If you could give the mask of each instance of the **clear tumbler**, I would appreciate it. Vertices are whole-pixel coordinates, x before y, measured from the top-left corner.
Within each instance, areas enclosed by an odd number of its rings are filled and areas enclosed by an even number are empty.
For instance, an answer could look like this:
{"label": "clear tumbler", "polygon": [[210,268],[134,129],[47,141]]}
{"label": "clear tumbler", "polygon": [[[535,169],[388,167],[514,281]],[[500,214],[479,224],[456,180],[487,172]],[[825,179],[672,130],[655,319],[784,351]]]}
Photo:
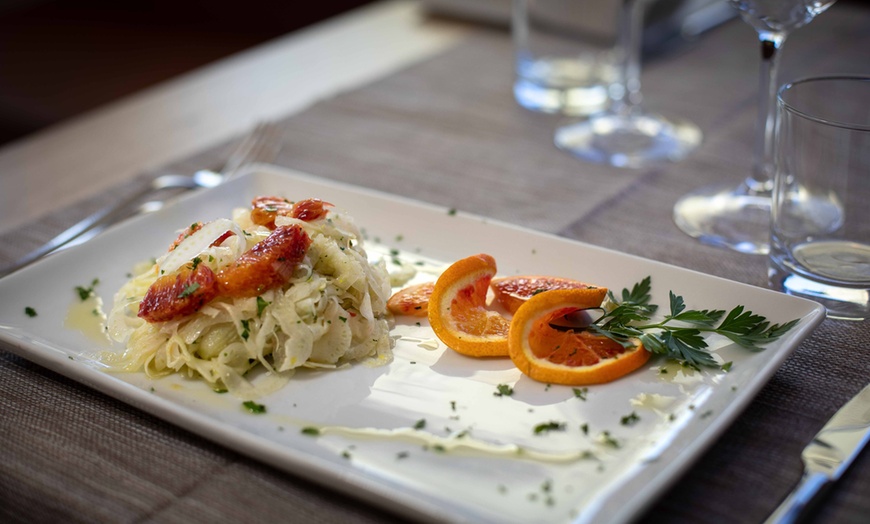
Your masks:
{"label": "clear tumbler", "polygon": [[778,95],[778,125],[776,133],[776,167],[772,200],[771,243],[769,263],[769,283],[771,287],[821,302],[828,310],[828,317],[858,320],[870,318],[870,77],[824,77],[797,81],[782,87]]}
{"label": "clear tumbler", "polygon": [[613,31],[616,26],[616,9],[607,9],[609,3],[591,0],[514,0],[512,26],[515,51],[515,72],[514,95],[520,105],[531,110],[577,116],[594,114],[604,109],[609,102],[608,87],[615,80]]}

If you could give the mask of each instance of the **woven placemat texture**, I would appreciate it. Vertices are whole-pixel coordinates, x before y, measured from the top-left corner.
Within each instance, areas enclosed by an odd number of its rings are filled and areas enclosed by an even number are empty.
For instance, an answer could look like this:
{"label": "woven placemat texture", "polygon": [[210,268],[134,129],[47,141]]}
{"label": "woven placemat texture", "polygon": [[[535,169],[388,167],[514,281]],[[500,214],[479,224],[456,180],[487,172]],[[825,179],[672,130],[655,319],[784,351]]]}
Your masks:
{"label": "woven placemat texture", "polygon": [[[506,33],[482,29],[453,49],[372,84],[331,98],[280,121],[284,145],[274,163],[316,175],[470,212],[758,286],[766,285],[766,260],[701,245],[677,231],[671,220],[671,207],[680,195],[702,185],[731,180],[736,184],[749,169],[757,69],[752,31],[737,21],[676,52],[658,58],[643,75],[648,107],[695,121],[707,134],[703,146],[685,162],[646,170],[626,171],[583,163],[554,149],[551,135],[560,117],[532,113],[517,107],[511,95],[512,47]],[[9,353],[0,350],[0,521],[29,522],[243,522],[394,522],[397,517],[353,498],[246,458]],[[869,324],[827,321],[791,356],[745,412],[640,519],[661,522],[761,522],[801,476],[800,451],[832,413],[870,380]],[[865,17],[836,13],[835,7],[790,43],[783,64],[784,76],[853,70],[870,43]],[[149,173],[68,209],[52,210],[41,220],[0,238],[0,263],[12,261],[83,216],[145,184],[158,173]],[[870,454],[864,453],[811,519],[818,522],[864,522],[870,510]],[[232,140],[165,169],[189,173],[197,167],[217,167],[232,148]],[[850,42],[849,52],[829,53],[841,38]],[[474,238],[459,238],[455,241],[474,250]]]}

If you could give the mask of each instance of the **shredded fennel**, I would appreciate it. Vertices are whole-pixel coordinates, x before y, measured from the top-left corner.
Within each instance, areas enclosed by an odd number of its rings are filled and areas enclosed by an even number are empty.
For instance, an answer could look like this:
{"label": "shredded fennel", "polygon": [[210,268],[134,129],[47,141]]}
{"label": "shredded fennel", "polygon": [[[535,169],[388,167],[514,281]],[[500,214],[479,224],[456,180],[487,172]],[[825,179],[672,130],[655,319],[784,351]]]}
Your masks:
{"label": "shredded fennel", "polygon": [[[138,317],[139,304],[152,284],[160,275],[160,265],[165,255],[125,283],[114,297],[114,305],[108,317],[109,335],[115,340],[126,344],[123,353],[106,353],[101,359],[116,371],[143,371],[152,378],[178,372],[201,377],[217,389],[226,389],[234,395],[247,399],[258,398],[283,386],[298,367],[333,369],[347,363],[365,360],[386,363],[392,358],[386,307],[391,288],[384,261],[370,263],[362,246],[362,236],[351,218],[332,208],[327,217],[308,222],[286,217],[276,218],[276,226],[297,224],[305,229],[312,241],[307,253],[286,285],[250,298],[219,297],[189,316],[176,320],[151,324]],[[271,231],[252,222],[249,209],[236,209],[232,220],[245,234],[231,237],[218,246],[208,247],[194,255],[216,272],[269,235]]]}

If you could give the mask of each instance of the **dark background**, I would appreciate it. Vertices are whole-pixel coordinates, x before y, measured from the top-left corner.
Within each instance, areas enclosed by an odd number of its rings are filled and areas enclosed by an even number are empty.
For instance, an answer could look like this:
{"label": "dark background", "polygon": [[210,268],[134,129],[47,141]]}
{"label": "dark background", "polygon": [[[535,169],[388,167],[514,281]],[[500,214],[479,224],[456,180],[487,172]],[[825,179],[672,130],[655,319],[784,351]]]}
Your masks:
{"label": "dark background", "polygon": [[368,3],[373,0],[329,0],[312,2],[260,0],[0,0],[0,145],[116,99],[232,54]]}

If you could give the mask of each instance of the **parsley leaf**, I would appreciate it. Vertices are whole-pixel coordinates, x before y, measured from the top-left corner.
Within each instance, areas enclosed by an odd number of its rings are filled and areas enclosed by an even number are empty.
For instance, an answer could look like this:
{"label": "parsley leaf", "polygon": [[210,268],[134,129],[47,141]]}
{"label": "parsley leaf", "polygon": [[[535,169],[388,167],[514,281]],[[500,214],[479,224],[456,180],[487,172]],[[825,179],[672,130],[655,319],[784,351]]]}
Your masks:
{"label": "parsley leaf", "polygon": [[718,334],[751,351],[761,351],[765,345],[778,339],[798,323],[798,318],[782,324],[771,324],[765,317],[747,310],[740,304],[726,314],[725,310],[688,310],[683,297],[669,291],[669,312],[660,323],[650,320],[659,307],[651,303],[651,277],[646,277],[631,288],[622,290],[620,300],[612,292],[608,292],[609,299],[616,306],[586,329],[610,338],[626,347],[631,347],[631,338],[639,338],[646,349],[655,354],[659,354],[687,366],[695,368],[719,366],[708,350],[708,345],[703,335],[707,333]]}
{"label": "parsley leaf", "polygon": [[37,312],[34,308],[27,306],[29,307],[25,307],[24,311],[27,316],[32,318],[37,316]]}

